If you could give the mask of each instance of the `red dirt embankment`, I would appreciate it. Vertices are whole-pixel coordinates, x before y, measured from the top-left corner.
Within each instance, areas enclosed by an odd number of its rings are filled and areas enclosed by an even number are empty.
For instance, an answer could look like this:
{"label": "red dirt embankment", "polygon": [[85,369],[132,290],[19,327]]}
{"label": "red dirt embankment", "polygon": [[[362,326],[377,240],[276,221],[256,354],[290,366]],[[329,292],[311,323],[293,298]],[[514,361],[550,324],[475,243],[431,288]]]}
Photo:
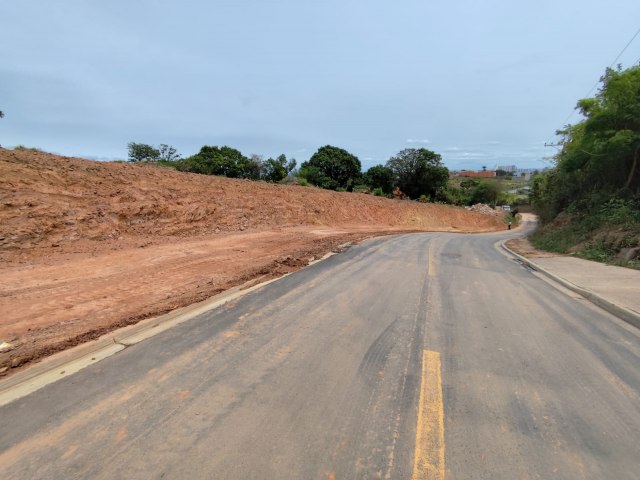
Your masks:
{"label": "red dirt embankment", "polygon": [[262,276],[274,276],[297,269],[341,244],[377,234],[412,231],[443,231],[476,232],[503,229],[501,218],[452,207],[386,199],[360,194],[330,192],[310,187],[276,185],[183,173],[150,165],[97,162],[28,151],[0,150],[0,341],[10,342],[14,349],[0,353],[0,375],[4,367],[15,368],[56,351],[91,339],[116,328],[201,300],[247,280]]}

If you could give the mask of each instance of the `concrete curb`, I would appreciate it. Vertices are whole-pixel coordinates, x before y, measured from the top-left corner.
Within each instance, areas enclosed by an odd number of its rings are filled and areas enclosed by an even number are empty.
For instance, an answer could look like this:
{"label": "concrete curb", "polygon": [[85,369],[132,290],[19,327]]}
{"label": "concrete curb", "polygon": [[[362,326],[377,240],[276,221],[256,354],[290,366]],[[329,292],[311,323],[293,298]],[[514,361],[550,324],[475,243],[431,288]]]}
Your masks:
{"label": "concrete curb", "polygon": [[144,340],[227,303],[256,290],[283,277],[278,277],[256,285],[254,280],[228,290],[196,304],[180,308],[163,315],[143,320],[135,324],[112,331],[93,341],[57,353],[26,369],[0,381],[0,406],[10,403],[58,380],[62,379]]}
{"label": "concrete curb", "polygon": [[[291,275],[291,272],[286,274],[264,281],[264,276],[256,278],[197,303],[177,309],[161,316],[145,319],[137,323],[109,332],[97,339],[57,353],[28,368],[5,379],[0,379],[0,407],[25,396],[49,384],[73,374],[80,370],[111,356],[129,347],[165,331],[179,324],[190,320],[198,316]],[[349,242],[338,246],[336,251],[329,252],[322,257],[309,263],[307,267],[320,263],[353,245]]]}
{"label": "concrete curb", "polygon": [[640,314],[612,302],[600,296],[593,292],[572,283],[546,270],[534,262],[513,251],[505,245],[506,239],[500,243],[503,249],[533,270],[537,271],[554,281],[582,296],[594,304],[640,330]]}

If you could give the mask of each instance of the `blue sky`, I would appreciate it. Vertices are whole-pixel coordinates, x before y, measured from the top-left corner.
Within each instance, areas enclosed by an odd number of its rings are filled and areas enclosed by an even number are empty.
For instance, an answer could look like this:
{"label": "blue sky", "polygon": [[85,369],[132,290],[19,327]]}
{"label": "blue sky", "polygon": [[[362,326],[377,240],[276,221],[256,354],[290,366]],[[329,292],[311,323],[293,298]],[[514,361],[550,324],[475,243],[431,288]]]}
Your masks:
{"label": "blue sky", "polygon": [[[328,144],[345,148],[359,157],[365,168],[383,162],[403,148],[425,147],[440,153],[449,169],[472,169],[513,163],[523,167],[543,167],[555,149],[543,146],[563,124],[578,99],[585,96],[640,26],[640,3],[636,0],[477,1],[281,0],[196,1],[108,0],[17,1],[0,3],[0,108],[7,116],[0,121],[0,144],[10,147],[21,144],[59,153],[101,159],[126,158],[126,143],[172,144],[185,156],[196,153],[202,145],[230,145],[247,154],[274,156],[282,152],[303,162],[319,147]],[[640,60],[640,36],[618,61],[627,67]]]}

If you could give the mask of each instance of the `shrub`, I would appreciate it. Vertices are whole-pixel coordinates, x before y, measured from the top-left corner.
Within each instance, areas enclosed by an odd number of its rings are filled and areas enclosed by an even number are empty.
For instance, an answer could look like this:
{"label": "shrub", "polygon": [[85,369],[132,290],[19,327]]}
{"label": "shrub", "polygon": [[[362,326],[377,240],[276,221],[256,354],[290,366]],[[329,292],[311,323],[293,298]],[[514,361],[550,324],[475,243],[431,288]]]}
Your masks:
{"label": "shrub", "polygon": [[13,150],[20,151],[25,151],[34,152],[45,153],[41,149],[33,147],[27,147],[23,145],[18,145],[14,147]]}

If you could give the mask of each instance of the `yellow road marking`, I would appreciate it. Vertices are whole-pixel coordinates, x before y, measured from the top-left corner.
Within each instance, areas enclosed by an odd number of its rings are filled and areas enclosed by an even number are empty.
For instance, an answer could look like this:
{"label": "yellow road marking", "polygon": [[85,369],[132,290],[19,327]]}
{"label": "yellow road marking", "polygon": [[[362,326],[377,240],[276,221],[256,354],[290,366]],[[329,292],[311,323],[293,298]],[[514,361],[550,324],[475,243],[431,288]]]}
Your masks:
{"label": "yellow road marking", "polygon": [[422,362],[422,373],[414,461],[412,480],[443,480],[445,476],[444,412],[443,407],[441,368],[440,353],[424,350]]}

